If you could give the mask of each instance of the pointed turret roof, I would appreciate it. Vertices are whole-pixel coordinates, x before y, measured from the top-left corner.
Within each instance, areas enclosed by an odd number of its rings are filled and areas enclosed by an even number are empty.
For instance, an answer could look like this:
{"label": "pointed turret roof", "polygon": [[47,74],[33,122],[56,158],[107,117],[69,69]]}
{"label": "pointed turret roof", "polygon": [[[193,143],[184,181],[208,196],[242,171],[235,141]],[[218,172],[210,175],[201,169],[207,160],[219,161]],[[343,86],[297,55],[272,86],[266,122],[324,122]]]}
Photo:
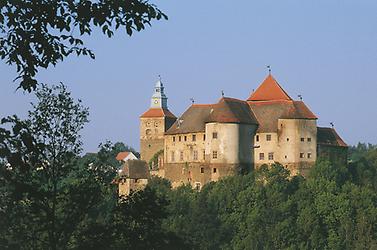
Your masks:
{"label": "pointed turret roof", "polygon": [[251,94],[251,96],[246,100],[249,101],[282,101],[280,100],[292,101],[291,97],[288,95],[271,74],[269,74],[259,87],[258,87],[256,91]]}

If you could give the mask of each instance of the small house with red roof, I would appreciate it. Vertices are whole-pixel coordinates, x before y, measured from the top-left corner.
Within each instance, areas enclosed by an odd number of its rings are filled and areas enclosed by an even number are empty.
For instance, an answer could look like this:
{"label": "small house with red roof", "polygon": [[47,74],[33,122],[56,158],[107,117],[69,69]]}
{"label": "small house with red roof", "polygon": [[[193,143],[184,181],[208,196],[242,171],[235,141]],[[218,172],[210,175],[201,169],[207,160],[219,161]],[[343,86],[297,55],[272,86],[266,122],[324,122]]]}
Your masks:
{"label": "small house with red roof", "polygon": [[125,162],[129,160],[136,160],[138,159],[132,152],[126,151],[122,151],[124,152],[119,152],[116,157],[116,161],[117,160],[124,163]]}

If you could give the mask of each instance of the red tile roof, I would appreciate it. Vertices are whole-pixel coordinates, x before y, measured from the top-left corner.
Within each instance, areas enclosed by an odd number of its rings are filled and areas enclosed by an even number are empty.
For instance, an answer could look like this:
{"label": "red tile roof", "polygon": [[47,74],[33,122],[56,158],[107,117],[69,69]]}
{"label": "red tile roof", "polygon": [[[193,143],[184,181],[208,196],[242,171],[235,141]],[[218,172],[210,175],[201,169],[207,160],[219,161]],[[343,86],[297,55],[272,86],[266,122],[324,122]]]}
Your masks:
{"label": "red tile roof", "polygon": [[261,101],[282,100],[292,100],[291,98],[278,83],[270,73],[267,77],[257,89],[256,91],[252,93],[250,97],[246,100],[251,101]]}
{"label": "red tile roof", "polygon": [[231,123],[254,124],[258,124],[256,117],[250,109],[247,102],[241,100],[230,98],[225,97],[220,99],[218,103],[214,104],[194,104],[189,107],[183,114],[172,126],[166,133],[171,135],[176,134],[190,133],[199,132],[205,132],[205,124],[208,122]]}
{"label": "red tile roof", "polygon": [[123,152],[119,152],[116,157],[116,160],[121,161],[125,159],[129,154],[131,152],[125,151]]}
{"label": "red tile roof", "polygon": [[158,108],[150,108],[150,109],[143,113],[140,117],[143,118],[163,117],[176,118],[174,114],[169,111],[168,109]]}
{"label": "red tile roof", "polygon": [[212,108],[212,104],[193,104],[182,114],[168,130],[165,134],[179,134],[184,133],[205,132],[205,122],[209,115]]}
{"label": "red tile roof", "polygon": [[347,145],[341,138],[333,128],[323,127],[317,127],[317,144],[321,145],[332,146],[344,147],[348,147]]}
{"label": "red tile roof", "polygon": [[257,102],[249,101],[248,103],[251,109],[257,117],[259,124],[258,132],[276,132],[278,128],[278,119],[318,119],[302,101],[269,101]]}
{"label": "red tile roof", "polygon": [[209,116],[206,122],[234,123],[251,124],[259,124],[255,116],[248,105],[248,102],[232,98],[224,97],[216,104],[214,104]]}

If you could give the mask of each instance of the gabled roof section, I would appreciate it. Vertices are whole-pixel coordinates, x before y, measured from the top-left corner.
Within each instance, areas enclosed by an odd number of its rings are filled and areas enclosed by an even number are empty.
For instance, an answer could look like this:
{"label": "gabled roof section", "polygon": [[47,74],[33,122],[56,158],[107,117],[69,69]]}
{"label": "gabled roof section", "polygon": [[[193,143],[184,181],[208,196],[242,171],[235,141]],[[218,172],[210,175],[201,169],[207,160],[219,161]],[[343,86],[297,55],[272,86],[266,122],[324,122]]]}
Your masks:
{"label": "gabled roof section", "polygon": [[176,118],[174,114],[169,111],[168,109],[160,108],[150,108],[139,117],[142,118],[154,118],[161,117]]}
{"label": "gabled roof section", "polygon": [[224,97],[216,104],[214,104],[209,116],[206,122],[232,123],[249,124],[259,124],[255,116],[251,110],[247,102],[232,98]]}
{"label": "gabled roof section", "polygon": [[347,145],[341,138],[337,133],[334,128],[322,127],[317,127],[317,144],[322,145],[330,146],[343,147],[348,147]]}
{"label": "gabled roof section", "polygon": [[139,160],[130,160],[123,164],[122,172],[121,170],[120,175],[120,177],[123,177],[133,179],[148,179],[150,175],[149,174],[148,165],[145,161]]}
{"label": "gabled roof section", "polygon": [[277,132],[278,128],[278,119],[318,119],[302,101],[265,101],[263,102],[248,102],[249,106],[256,116],[259,123],[258,132],[262,133],[269,132]]}
{"label": "gabled roof section", "polygon": [[284,100],[289,101],[293,100],[291,98],[278,83],[275,79],[271,74],[269,74],[259,87],[251,95],[247,100],[248,101],[273,101]]}
{"label": "gabled roof section", "polygon": [[178,134],[183,133],[204,132],[205,130],[205,122],[209,115],[213,105],[209,104],[193,104],[182,114],[168,130],[165,134]]}
{"label": "gabled roof section", "polygon": [[253,112],[249,107],[247,102],[240,100],[231,98],[223,97],[215,104],[193,104],[185,111],[181,117],[177,119],[175,123],[171,126],[165,134],[171,134],[169,135],[178,134],[200,132],[205,132],[205,124],[209,122],[229,123],[252,124],[259,124]]}

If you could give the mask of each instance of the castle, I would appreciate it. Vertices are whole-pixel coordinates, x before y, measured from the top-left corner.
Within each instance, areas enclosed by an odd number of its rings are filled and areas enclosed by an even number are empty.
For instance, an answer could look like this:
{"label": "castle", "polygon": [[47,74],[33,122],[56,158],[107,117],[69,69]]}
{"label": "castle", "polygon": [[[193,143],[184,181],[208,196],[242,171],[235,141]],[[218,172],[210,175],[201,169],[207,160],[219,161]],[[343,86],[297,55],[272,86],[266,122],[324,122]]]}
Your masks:
{"label": "castle", "polygon": [[150,108],[140,116],[140,147],[141,159],[150,163],[151,173],[169,179],[174,187],[184,184],[189,184],[198,189],[209,182],[218,180],[223,177],[249,171],[262,165],[278,162],[291,171],[292,175],[300,174],[305,175],[319,157],[345,162],[347,158],[347,146],[333,128],[325,128],[317,127],[317,117],[305,104],[302,100],[293,100],[284,90],[270,73],[266,78],[247,100],[240,100],[223,96],[216,104],[192,104],[178,119],[168,108],[167,99],[161,79],[156,83],[151,100]]}

